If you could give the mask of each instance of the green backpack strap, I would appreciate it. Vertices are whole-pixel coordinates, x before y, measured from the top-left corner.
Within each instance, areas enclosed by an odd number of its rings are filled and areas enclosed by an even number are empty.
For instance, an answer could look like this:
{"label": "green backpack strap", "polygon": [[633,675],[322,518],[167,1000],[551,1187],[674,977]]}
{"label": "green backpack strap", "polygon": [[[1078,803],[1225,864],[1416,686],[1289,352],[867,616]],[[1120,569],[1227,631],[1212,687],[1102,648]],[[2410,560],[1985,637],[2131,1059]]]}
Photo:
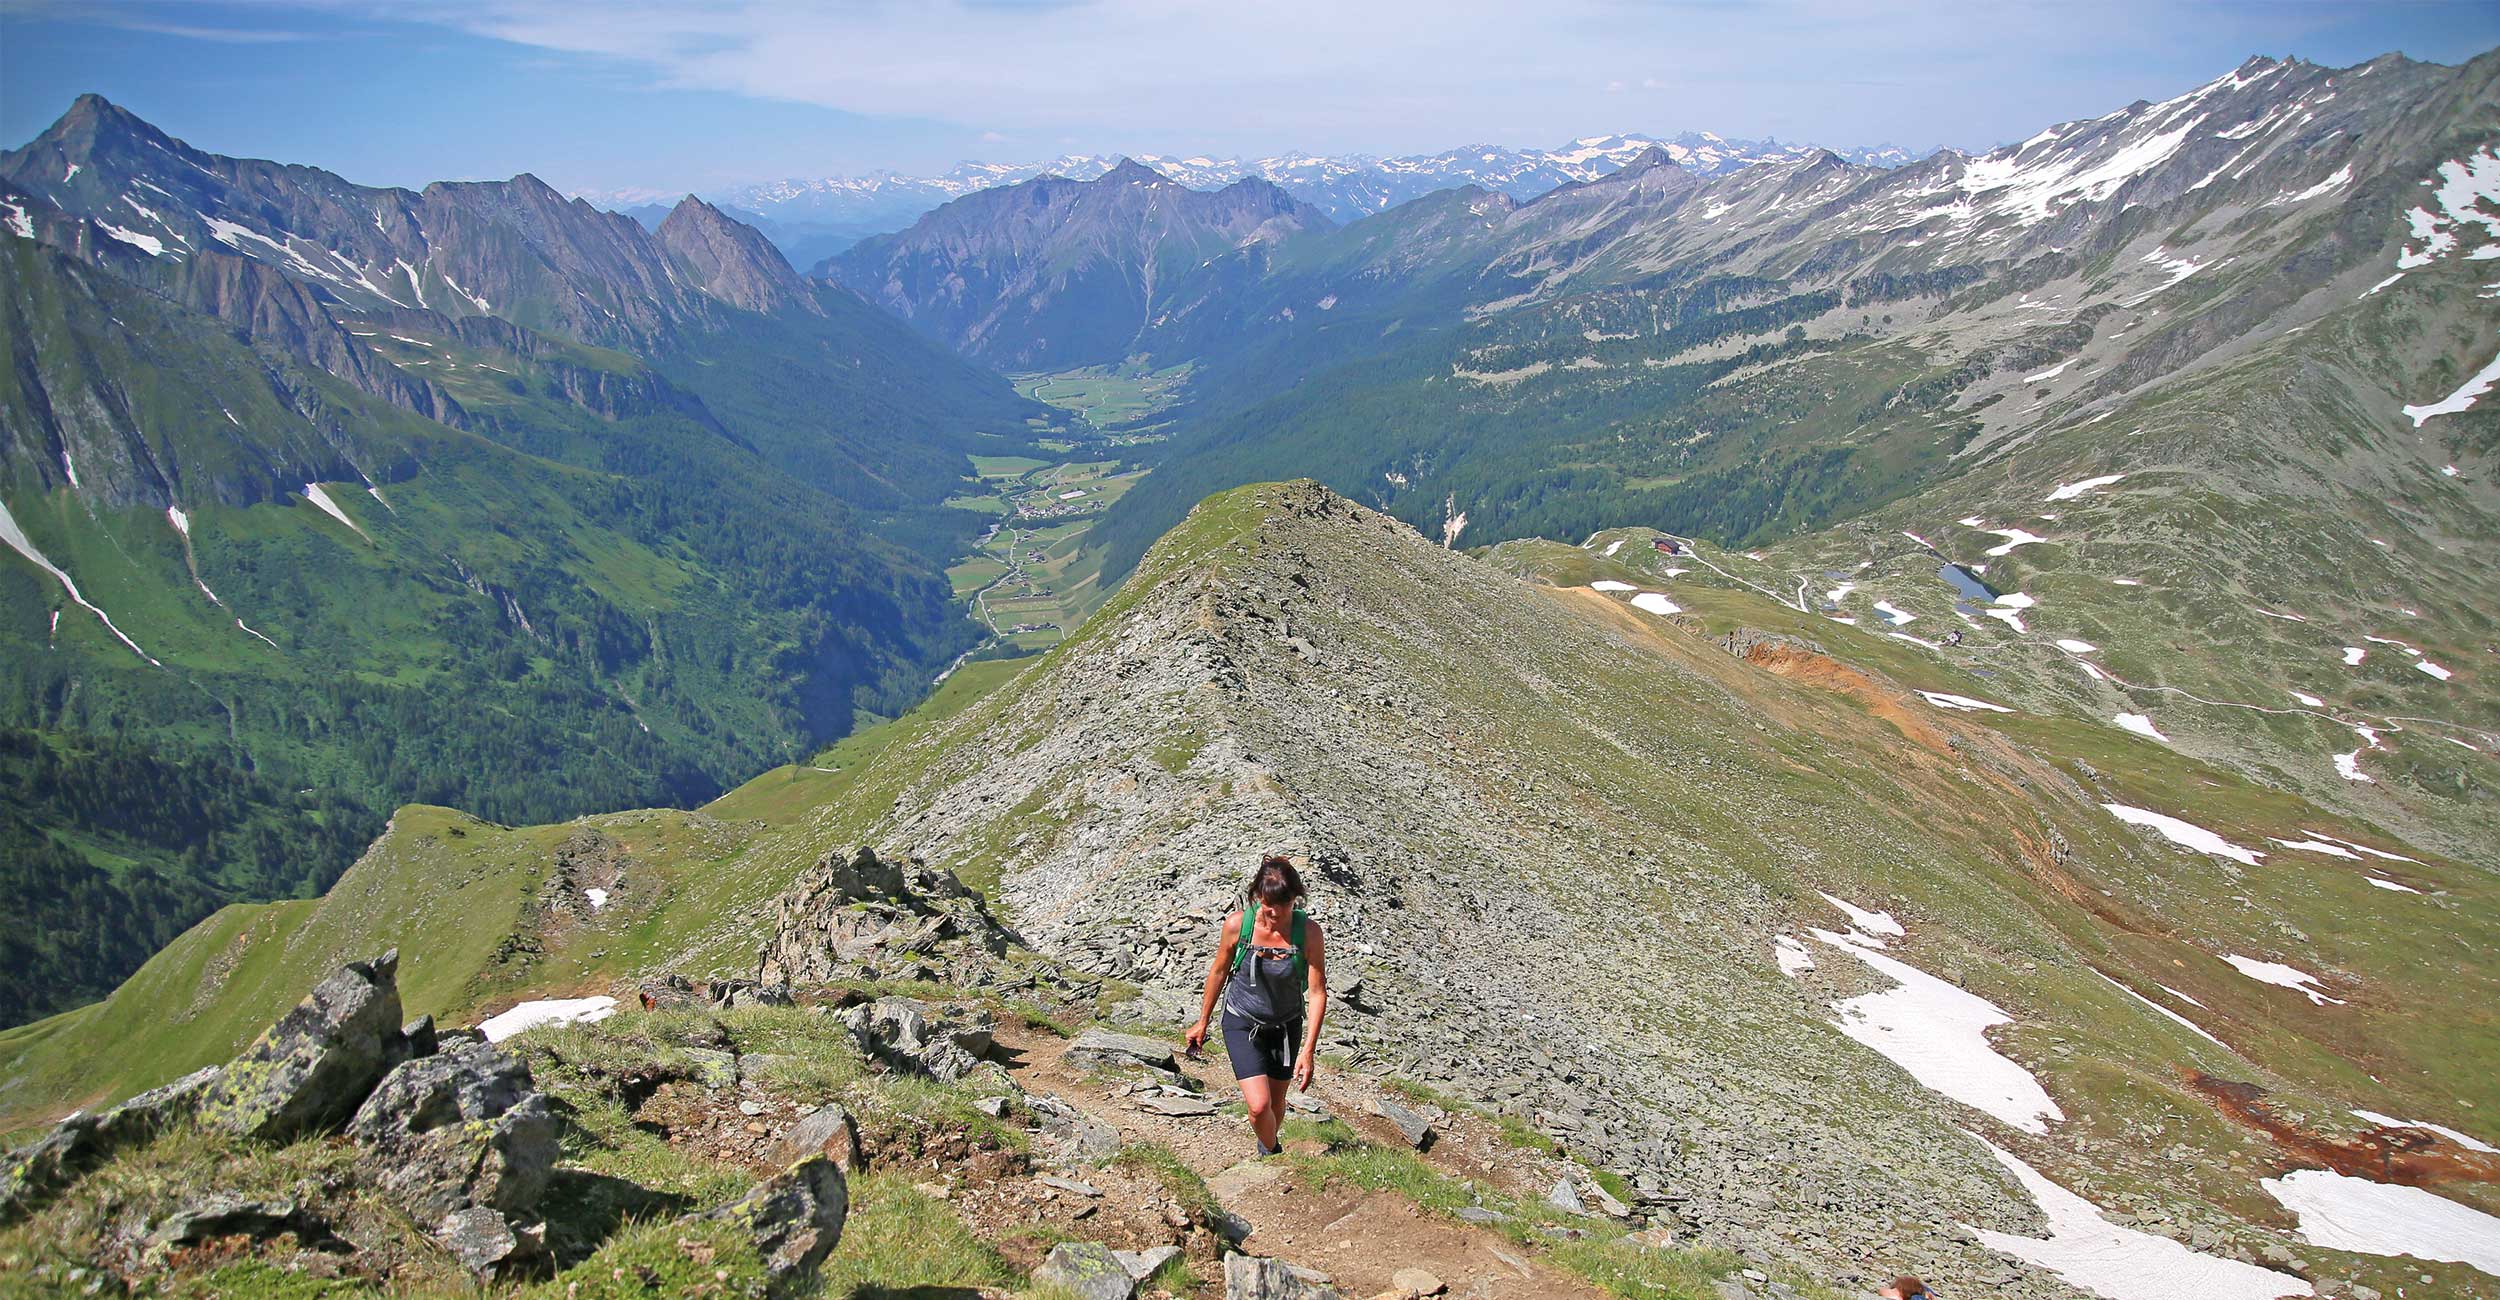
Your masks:
{"label": "green backpack strap", "polygon": [[[1299,979],[1307,970],[1306,952],[1307,914],[1297,907],[1292,914],[1290,938],[1294,951],[1292,972]],[[1252,946],[1252,934],[1260,904],[1253,902],[1243,910],[1232,969],[1238,970],[1247,959]]]}

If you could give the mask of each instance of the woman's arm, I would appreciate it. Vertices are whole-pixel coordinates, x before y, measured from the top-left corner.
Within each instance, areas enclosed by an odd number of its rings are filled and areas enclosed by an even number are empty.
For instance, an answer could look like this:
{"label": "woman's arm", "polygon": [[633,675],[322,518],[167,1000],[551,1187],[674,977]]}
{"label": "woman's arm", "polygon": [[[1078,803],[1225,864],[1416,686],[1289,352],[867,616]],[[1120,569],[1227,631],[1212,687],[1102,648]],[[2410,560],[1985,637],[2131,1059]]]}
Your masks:
{"label": "woman's arm", "polygon": [[1304,1091],[1308,1091],[1316,1073],[1316,1052],[1328,1003],[1324,968],[1325,954],[1324,934],[1316,920],[1308,922],[1309,930],[1305,956],[1308,973],[1305,1038],[1296,1067],[1296,1083]]}
{"label": "woman's arm", "polygon": [[1227,916],[1220,928],[1217,948],[1204,983],[1200,1015],[1184,1037],[1190,1051],[1198,1050],[1207,1038],[1210,1021],[1223,985],[1232,965],[1233,954],[1238,941],[1240,914],[1236,912]]}

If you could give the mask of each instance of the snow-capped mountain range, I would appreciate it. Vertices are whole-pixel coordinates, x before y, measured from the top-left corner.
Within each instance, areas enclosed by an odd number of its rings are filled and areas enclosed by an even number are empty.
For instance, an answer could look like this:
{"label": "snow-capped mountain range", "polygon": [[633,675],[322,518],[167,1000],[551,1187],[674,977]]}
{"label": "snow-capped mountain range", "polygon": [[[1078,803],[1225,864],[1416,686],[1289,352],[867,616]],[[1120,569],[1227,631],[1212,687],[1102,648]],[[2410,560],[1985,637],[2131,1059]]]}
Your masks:
{"label": "snow-capped mountain range", "polygon": [[[1288,153],[1253,159],[1137,154],[1134,160],[1189,188],[1211,190],[1250,177],[1265,179],[1343,223],[1435,191],[1472,183],[1525,200],[1564,184],[1608,176],[1654,147],[1695,175],[1714,176],[1760,161],[1795,158],[1816,151],[1810,146],[1728,138],[1706,132],[1688,132],[1668,138],[1634,134],[1589,136],[1549,150],[1473,145],[1433,154],[1390,157]],[[1119,155],[1082,154],[1024,163],[965,162],[937,176],[912,176],[881,170],[857,176],[778,180],[706,193],[705,198],[753,217],[787,249],[807,237],[853,237],[901,228],[932,208],[969,193],[1049,175],[1092,181],[1110,172],[1121,160]],[[679,196],[644,190],[581,191],[578,197],[622,211],[671,202]],[[1852,162],[1894,167],[1924,156],[1920,151],[1885,145],[1837,152]]]}

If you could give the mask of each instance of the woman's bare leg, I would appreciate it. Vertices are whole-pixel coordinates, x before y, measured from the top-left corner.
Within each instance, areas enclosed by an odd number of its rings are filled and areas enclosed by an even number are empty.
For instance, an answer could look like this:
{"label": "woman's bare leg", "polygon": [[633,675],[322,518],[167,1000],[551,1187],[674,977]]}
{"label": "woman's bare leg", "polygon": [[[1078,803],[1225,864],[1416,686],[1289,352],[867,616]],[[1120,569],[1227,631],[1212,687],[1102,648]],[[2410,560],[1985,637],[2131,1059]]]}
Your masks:
{"label": "woman's bare leg", "polygon": [[1238,1080],[1261,1151],[1275,1149],[1282,1120],[1282,1093],[1288,1082],[1261,1075]]}

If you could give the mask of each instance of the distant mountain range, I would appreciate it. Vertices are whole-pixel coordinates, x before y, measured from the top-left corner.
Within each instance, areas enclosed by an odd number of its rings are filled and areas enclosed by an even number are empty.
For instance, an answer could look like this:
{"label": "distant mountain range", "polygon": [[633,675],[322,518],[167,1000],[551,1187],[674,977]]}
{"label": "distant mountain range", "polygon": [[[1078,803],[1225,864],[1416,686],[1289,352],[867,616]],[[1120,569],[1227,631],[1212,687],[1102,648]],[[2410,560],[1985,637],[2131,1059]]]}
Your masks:
{"label": "distant mountain range", "polygon": [[[1696,175],[1718,175],[1756,162],[1793,158],[1814,151],[1814,147],[1688,131],[1670,138],[1634,134],[1589,136],[1549,150],[1474,144],[1434,154],[1393,157],[1291,153],[1253,159],[1158,155],[1066,155],[1046,161],[1011,164],[965,162],[937,176],[912,176],[881,170],[861,176],[781,180],[720,190],[704,196],[773,236],[796,265],[808,266],[869,235],[901,229],[940,204],[968,194],[1047,176],[1094,181],[1131,159],[1190,189],[1214,190],[1248,178],[1264,179],[1343,224],[1439,190],[1471,184],[1526,200],[1562,185],[1607,176],[1654,148]],[[645,190],[585,191],[579,196],[655,225],[678,196]],[[1833,152],[1860,165],[1891,167],[1915,161],[1927,152],[1881,145]]]}

